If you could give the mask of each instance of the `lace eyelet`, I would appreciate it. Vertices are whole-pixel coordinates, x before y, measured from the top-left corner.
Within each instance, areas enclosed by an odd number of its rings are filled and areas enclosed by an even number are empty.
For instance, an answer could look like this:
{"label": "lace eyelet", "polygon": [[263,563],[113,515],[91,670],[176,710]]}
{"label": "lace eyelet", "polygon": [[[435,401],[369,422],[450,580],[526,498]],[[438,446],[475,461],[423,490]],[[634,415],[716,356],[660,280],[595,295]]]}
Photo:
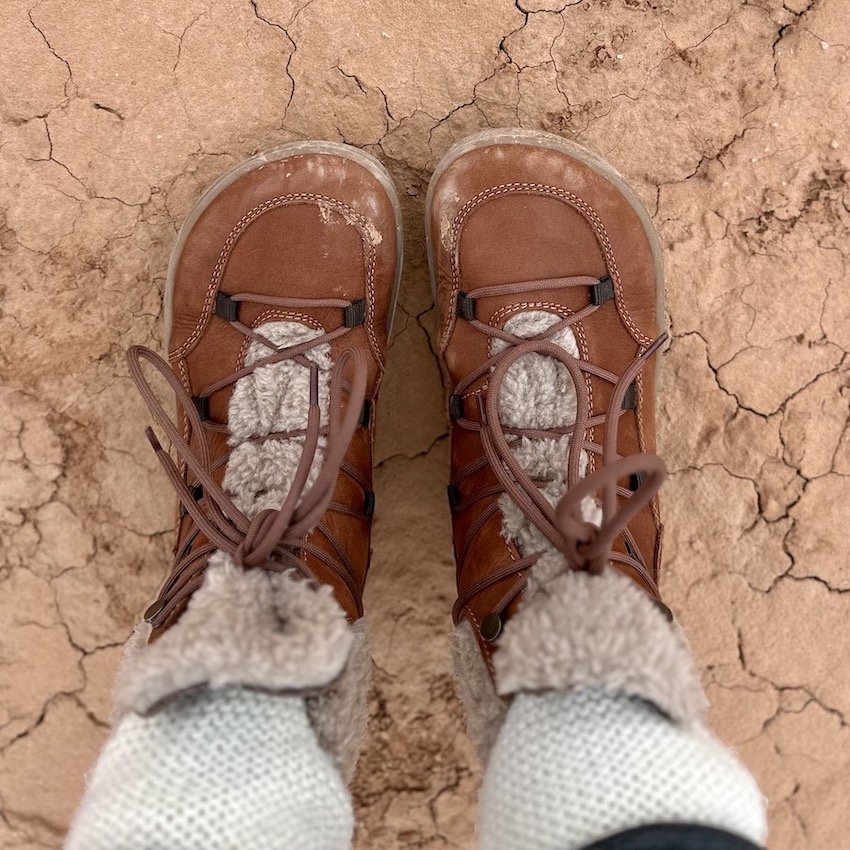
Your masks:
{"label": "lace eyelet", "polygon": [[503,624],[501,616],[497,613],[493,612],[484,617],[481,623],[480,632],[482,637],[486,642],[490,643],[496,640],[502,631]]}

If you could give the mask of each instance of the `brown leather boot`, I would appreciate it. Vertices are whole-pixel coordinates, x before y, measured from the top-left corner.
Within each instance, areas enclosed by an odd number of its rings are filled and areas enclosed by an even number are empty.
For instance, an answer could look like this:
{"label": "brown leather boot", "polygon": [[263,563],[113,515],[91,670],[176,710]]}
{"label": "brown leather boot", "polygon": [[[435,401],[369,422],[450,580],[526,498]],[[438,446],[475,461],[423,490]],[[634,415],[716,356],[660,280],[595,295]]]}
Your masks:
{"label": "brown leather boot", "polygon": [[[144,712],[172,693],[191,687],[238,684],[272,690],[321,690],[340,676],[353,642],[349,625],[363,614],[362,592],[369,561],[370,522],[374,508],[371,471],[375,405],[400,278],[402,244],[399,205],[390,177],[376,160],[349,146],[320,142],[290,144],[252,159],[225,175],[202,196],[182,228],[169,268],[165,310],[168,363],[148,349],[135,347],[129,353],[132,374],[177,459],[172,459],[148,428],[149,437],[180,499],[174,565],[135,638],[139,656],[119,692],[119,705]],[[178,415],[175,422],[160,404],[148,378],[157,371],[176,393]]]}
{"label": "brown leather boot", "polygon": [[[656,601],[662,530],[655,494],[665,472],[655,454],[655,364],[649,360],[663,342],[663,270],[659,243],[646,210],[612,167],[583,148],[547,134],[515,130],[487,131],[454,147],[437,167],[429,191],[427,218],[431,271],[441,320],[440,345],[448,382],[452,432],[450,502],[452,509],[458,592],[453,618],[473,632],[492,676],[502,636],[530,593],[567,570],[595,576],[612,567]],[[500,694],[510,690],[503,680],[495,682]]]}

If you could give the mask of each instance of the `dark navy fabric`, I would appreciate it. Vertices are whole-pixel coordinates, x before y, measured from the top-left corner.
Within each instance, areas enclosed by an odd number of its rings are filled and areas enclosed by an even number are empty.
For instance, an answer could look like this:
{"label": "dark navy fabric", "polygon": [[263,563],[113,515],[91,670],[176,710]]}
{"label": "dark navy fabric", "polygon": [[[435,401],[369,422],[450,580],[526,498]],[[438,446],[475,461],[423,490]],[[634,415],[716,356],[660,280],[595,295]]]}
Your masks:
{"label": "dark navy fabric", "polygon": [[636,828],[610,836],[586,846],[581,850],[763,850],[758,846],[739,836],[714,828],[690,824],[654,824]]}

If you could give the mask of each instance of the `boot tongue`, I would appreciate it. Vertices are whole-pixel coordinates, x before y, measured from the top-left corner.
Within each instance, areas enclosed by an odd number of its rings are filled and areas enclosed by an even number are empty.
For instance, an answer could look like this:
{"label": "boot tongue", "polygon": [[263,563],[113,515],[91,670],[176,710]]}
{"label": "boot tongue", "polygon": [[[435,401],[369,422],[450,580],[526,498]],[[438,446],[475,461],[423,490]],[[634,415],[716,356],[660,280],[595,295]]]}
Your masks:
{"label": "boot tongue", "polygon": [[[508,370],[503,380],[499,400],[499,416],[504,426],[542,430],[565,427],[575,423],[577,408],[577,392],[572,377],[565,366],[552,358],[533,353],[518,359]],[[511,450],[527,474],[538,483],[546,499],[554,506],[564,493],[566,481],[566,462],[571,436],[554,436],[550,438],[522,437]],[[544,559],[562,565],[563,558],[507,495],[501,495],[499,505],[503,519],[503,535],[524,554],[543,551],[556,557]],[[560,315],[545,310],[532,310],[512,316],[504,325],[504,330],[524,338],[536,336],[563,319]],[[578,359],[581,354],[572,327],[566,327],[554,335],[550,341]],[[585,520],[600,525],[602,510],[594,498],[586,498],[581,505]],[[504,340],[493,339],[492,354],[498,354],[509,346]],[[588,454],[582,450],[580,464],[581,477],[587,473]]]}
{"label": "boot tongue", "polygon": [[[528,354],[515,362],[508,370],[503,380],[499,401],[499,414],[503,424],[508,427],[539,429],[550,429],[572,424],[576,417],[576,390],[573,380],[565,366],[552,358],[537,354]],[[536,336],[561,320],[561,315],[540,310],[520,313],[507,320],[503,330],[525,339]],[[571,328],[567,327],[555,334],[551,341],[577,359],[580,355],[575,336]],[[498,338],[492,341],[492,353],[497,354],[508,348],[508,343]]]}
{"label": "boot tongue", "polygon": [[[309,370],[299,363],[289,359],[260,367],[238,381],[234,387],[229,406],[230,454],[223,483],[224,488],[239,509],[249,518],[261,511],[279,507],[289,490],[302,453],[304,436],[281,438],[274,436],[277,432],[302,430],[306,427],[310,395]],[[323,332],[295,321],[274,321],[259,326],[256,331],[278,347],[289,347],[313,339]],[[319,400],[323,426],[327,420],[331,359],[329,344],[322,344],[303,355],[319,366]],[[244,362],[248,365],[270,354],[269,348],[260,342],[250,341]],[[313,483],[324,454],[325,438],[321,436],[307,484]]]}
{"label": "boot tongue", "polygon": [[[301,455],[304,437],[282,439],[271,437],[275,432],[305,429],[309,402],[309,370],[289,359],[258,368],[235,383],[230,399],[228,417],[229,437],[212,430],[205,435],[214,464],[228,457],[215,476],[240,511],[251,519],[263,510],[278,508],[288,492]],[[293,346],[317,337],[322,331],[294,321],[272,321],[259,326],[254,330],[278,347]],[[324,425],[327,415],[329,388],[330,346],[324,343],[303,355],[319,365],[319,399]],[[194,521],[184,516],[191,527],[181,531],[179,550],[194,551],[208,543],[205,535],[197,533],[191,543],[187,543],[195,529]],[[270,354],[269,347],[257,341],[251,341],[244,356],[246,366]],[[326,440],[322,437],[312,465],[308,484],[312,483],[321,465]]]}

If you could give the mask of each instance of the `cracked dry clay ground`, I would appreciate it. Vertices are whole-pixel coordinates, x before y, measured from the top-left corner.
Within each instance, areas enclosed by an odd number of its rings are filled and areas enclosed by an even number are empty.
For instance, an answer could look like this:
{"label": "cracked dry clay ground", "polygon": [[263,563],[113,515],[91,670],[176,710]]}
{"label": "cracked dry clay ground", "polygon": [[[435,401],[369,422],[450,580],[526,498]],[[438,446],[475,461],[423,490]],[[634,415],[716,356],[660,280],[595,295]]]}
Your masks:
{"label": "cracked dry clay ground", "polygon": [[451,142],[482,127],[520,124],[573,137],[612,160],[636,187],[652,213],[667,251],[671,344],[663,369],[661,447],[672,472],[664,499],[667,525],[665,593],[693,642],[711,699],[713,724],[752,767],[771,803],[771,850],[835,850],[846,845],[850,824],[850,573],[846,565],[850,300],[845,267],[850,221],[850,18],[845,0],[496,0],[367,2],[363,0],[157,0],[136,4],[87,0],[6,0],[3,17],[0,234],[2,273],[2,567],[0,574],[0,847],[57,848],[107,728],[109,689],[123,639],[164,574],[172,517],[171,496],[141,432],[146,413],[127,376],[122,352],[132,343],[159,344],[162,281],[175,229],[206,183],[258,149],[301,137],[340,139],[366,148],[387,163],[403,198],[407,232],[404,288],[380,415],[373,575],[366,599],[377,653],[371,732],[355,788],[360,820],[359,848],[470,847],[477,774],[455,701],[447,656],[452,571],[444,485],[447,475],[446,429],[423,242],[423,205],[430,171]]}

